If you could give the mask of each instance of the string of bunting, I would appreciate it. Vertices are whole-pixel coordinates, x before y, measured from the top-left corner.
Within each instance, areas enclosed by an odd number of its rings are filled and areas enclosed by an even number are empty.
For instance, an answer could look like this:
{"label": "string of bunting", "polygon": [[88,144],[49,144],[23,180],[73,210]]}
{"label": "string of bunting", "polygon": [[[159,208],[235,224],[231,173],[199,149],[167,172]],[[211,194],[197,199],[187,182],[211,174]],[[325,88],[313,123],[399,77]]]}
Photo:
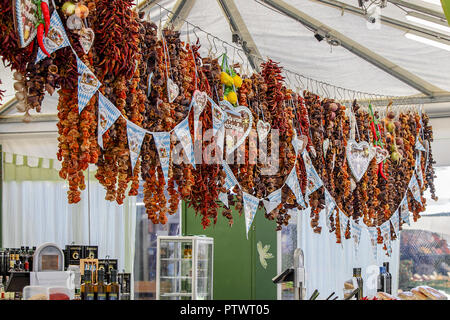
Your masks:
{"label": "string of bunting", "polygon": [[[190,112],[194,107],[194,142],[198,135],[199,117],[209,101],[213,117],[213,132],[219,148],[223,153],[225,140],[224,130],[224,123],[231,114],[239,115],[240,111],[248,112],[249,118],[248,128],[252,128],[252,116],[248,108],[242,106],[234,107],[227,101],[220,101],[219,106],[204,92],[195,89],[187,115],[178,125],[168,132],[152,132],[140,127],[127,119],[99,90],[102,85],[94,74],[77,55],[70,43],[58,14],[55,9],[51,17],[50,33],[44,40],[44,47],[50,54],[69,45],[76,57],[78,73],[78,105],[80,114],[92,97],[98,92],[98,144],[103,149],[103,135],[121,116],[127,123],[127,134],[131,163],[133,171],[141,150],[142,144],[146,134],[152,135],[156,146],[167,189],[169,167],[171,150],[170,141],[171,134],[175,133],[182,145],[185,154],[190,164],[195,168],[193,141],[190,133],[188,119]],[[243,191],[227,162],[222,159],[222,167],[226,174],[225,187],[227,192],[237,185],[242,190],[245,217],[246,235],[248,240],[248,234],[261,200],[268,213],[275,209],[281,202],[281,190],[284,186],[288,186],[294,194],[298,204],[305,208],[310,195],[324,185],[314,166],[306,149],[306,142],[297,136],[295,128],[292,142],[296,155],[295,163],[284,184],[265,198],[260,199]],[[362,226],[367,229],[372,243],[374,259],[377,259],[377,227],[370,227],[356,223],[353,219],[349,219],[337,205],[330,193],[325,188],[325,207],[327,226],[331,229],[329,218],[337,210],[342,229],[345,230],[350,220],[356,251],[360,241]],[[400,217],[404,222],[409,224],[409,214],[407,199],[408,189],[399,206],[389,220],[379,227],[390,256],[391,252],[390,224],[394,227],[394,232],[398,235]],[[421,202],[420,185],[424,184],[423,174],[420,166],[421,152],[427,153],[428,162],[428,152],[417,138],[415,148],[418,152],[416,157],[415,172],[419,179],[413,174],[409,183],[408,188],[416,201]],[[297,160],[299,153],[302,157],[306,168],[307,184],[305,196],[303,196],[296,169]],[[179,93],[179,88],[171,79],[167,70],[167,88],[169,101],[173,101]],[[220,193],[219,198],[225,206],[229,208],[227,193]],[[39,48],[36,63],[45,58],[45,54]],[[236,148],[226,149],[229,155]],[[152,75],[149,79],[149,93]]]}

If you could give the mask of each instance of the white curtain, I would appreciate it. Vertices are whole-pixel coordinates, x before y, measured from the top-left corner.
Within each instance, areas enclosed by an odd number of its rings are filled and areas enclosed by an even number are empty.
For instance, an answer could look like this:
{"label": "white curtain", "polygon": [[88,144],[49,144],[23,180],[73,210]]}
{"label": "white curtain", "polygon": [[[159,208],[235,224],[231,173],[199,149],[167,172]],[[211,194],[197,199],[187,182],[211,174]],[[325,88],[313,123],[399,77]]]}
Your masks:
{"label": "white curtain", "polygon": [[5,181],[3,185],[3,219],[2,223],[3,239],[3,247],[38,246],[45,242],[53,242],[63,248],[68,244],[95,245],[99,246],[99,258],[105,258],[118,259],[119,272],[132,272],[134,259],[136,214],[135,203],[135,197],[127,197],[123,205],[119,206],[114,202],[104,201],[105,189],[97,182],[90,181],[90,215],[88,209],[88,188],[82,192],[82,200],[77,204],[68,204],[67,197],[67,182],[33,181]]}
{"label": "white curtain", "polygon": [[361,268],[364,281],[364,296],[376,295],[376,277],[379,273],[379,267],[383,265],[383,262],[389,262],[389,268],[392,275],[392,293],[396,294],[398,286],[399,252],[399,240],[392,241],[392,253],[391,257],[386,256],[385,252],[379,244],[378,248],[377,260],[373,259],[372,248],[368,232],[363,227],[357,255],[354,250],[355,245],[353,239],[343,240],[342,244],[337,244],[335,234],[328,231],[326,224],[324,211],[321,212],[319,225],[322,226],[322,232],[319,234],[314,233],[310,225],[310,209],[299,211],[291,214],[298,219],[298,240],[297,238],[298,247],[303,250],[305,259],[306,281],[307,297],[309,298],[316,288],[320,294],[318,299],[325,299],[333,292],[340,297],[338,298],[343,300],[343,292],[344,282],[352,277],[353,268]]}

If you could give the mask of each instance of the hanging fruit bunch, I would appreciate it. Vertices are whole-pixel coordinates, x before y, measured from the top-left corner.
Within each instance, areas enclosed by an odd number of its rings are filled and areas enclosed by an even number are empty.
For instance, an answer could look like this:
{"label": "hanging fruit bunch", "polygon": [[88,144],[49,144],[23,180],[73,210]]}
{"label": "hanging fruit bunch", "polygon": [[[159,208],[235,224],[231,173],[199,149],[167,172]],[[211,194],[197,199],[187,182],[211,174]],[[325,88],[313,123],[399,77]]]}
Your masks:
{"label": "hanging fruit bunch", "polygon": [[222,70],[220,77],[220,81],[223,87],[223,100],[229,101],[232,105],[236,105],[238,101],[237,93],[237,89],[241,87],[243,82],[241,78],[232,67],[229,67],[228,58],[225,52],[222,56],[222,62],[221,66]]}

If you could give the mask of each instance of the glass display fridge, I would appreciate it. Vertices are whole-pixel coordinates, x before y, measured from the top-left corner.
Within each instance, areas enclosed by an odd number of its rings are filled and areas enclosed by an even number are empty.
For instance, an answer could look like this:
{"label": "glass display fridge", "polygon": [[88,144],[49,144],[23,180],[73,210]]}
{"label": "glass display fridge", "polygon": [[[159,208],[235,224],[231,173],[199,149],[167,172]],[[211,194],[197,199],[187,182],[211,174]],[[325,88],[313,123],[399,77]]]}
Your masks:
{"label": "glass display fridge", "polygon": [[213,299],[213,246],[214,242],[213,238],[201,236],[159,236],[157,239],[157,258],[156,291],[158,300],[209,300]]}

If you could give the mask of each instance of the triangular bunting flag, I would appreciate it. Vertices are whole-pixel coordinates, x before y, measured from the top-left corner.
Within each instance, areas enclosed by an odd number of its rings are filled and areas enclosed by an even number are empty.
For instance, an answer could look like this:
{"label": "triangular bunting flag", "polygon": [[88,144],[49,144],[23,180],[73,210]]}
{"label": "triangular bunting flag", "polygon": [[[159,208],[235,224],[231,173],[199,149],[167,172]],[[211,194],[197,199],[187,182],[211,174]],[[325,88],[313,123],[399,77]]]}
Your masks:
{"label": "triangular bunting flag", "polygon": [[127,132],[128,142],[130,153],[130,158],[132,167],[132,171],[134,171],[134,168],[140,153],[143,141],[145,137],[146,132],[147,131],[130,121],[127,121]]}
{"label": "triangular bunting flag", "polygon": [[326,219],[326,223],[329,230],[331,230],[331,224],[330,217],[336,207],[336,205],[329,192],[325,188],[325,201]]}
{"label": "triangular bunting flag", "polygon": [[[216,135],[216,133],[224,124],[226,120],[227,116],[225,112],[210,98],[208,96],[208,100],[211,104],[212,115],[213,121],[213,135]],[[223,142],[222,145],[223,147]]]}
{"label": "triangular bunting flag", "polygon": [[183,149],[189,161],[193,166],[195,169],[194,152],[191,135],[189,129],[188,117],[186,119],[179,123],[174,129],[175,133],[180,141],[183,147]]}
{"label": "triangular bunting flag", "polygon": [[79,74],[78,79],[78,101],[79,113],[81,113],[84,108],[88,103],[92,97],[97,91],[101,84],[95,76],[91,71],[82,61],[82,60],[77,57],[76,56],[78,73]]}
{"label": "triangular bunting flag", "polygon": [[243,201],[245,216],[246,232],[246,236],[248,240],[248,234],[259,204],[259,199],[247,193],[243,192]]}
{"label": "triangular bunting flag", "polygon": [[387,250],[387,254],[390,256],[392,251],[391,244],[390,226],[390,222],[388,221],[387,221],[380,226],[381,234],[384,240]]}
{"label": "triangular bunting flag", "polygon": [[294,166],[286,180],[285,184],[286,183],[292,191],[296,198],[298,204],[305,208],[306,207],[302,193],[302,191],[299,183],[295,164],[294,165]]}
{"label": "triangular bunting flag", "polygon": [[419,179],[421,186],[425,185],[424,184],[424,181],[421,164],[421,153],[420,152],[416,154],[415,170]]}
{"label": "triangular bunting flag", "polygon": [[194,112],[194,141],[196,141],[199,134],[201,135],[201,132],[198,132],[199,122],[199,118],[205,107],[208,101],[208,97],[206,92],[198,91],[200,90],[195,90],[192,96],[192,100],[191,103],[193,104]]}
{"label": "triangular bunting flag", "polygon": [[345,239],[345,233],[347,229],[349,219],[345,214],[345,213],[339,210],[340,229],[341,237],[341,241]]}
{"label": "triangular bunting flag", "polygon": [[170,155],[170,132],[153,132],[152,134],[158,153],[161,167],[164,177],[166,185],[167,185],[168,181],[168,175]]}
{"label": "triangular bunting flag", "polygon": [[269,200],[263,200],[264,205],[266,210],[266,213],[269,213],[275,209],[281,202],[281,189],[278,189],[267,196],[267,199]]}
{"label": "triangular bunting flag", "polygon": [[401,213],[401,219],[406,223],[409,225],[410,225],[410,221],[409,219],[410,213],[408,205],[407,197],[405,196],[401,203],[400,207]]}
{"label": "triangular bunting flag", "polygon": [[355,253],[359,252],[358,251],[361,235],[361,226],[352,219],[351,221],[352,231],[351,233],[355,243]]}
{"label": "triangular bunting flag", "polygon": [[[57,50],[71,45],[66,34],[64,27],[58,14],[56,10],[54,10],[50,20],[50,26],[49,31],[47,37],[44,38],[43,43],[46,50],[50,55]],[[41,48],[39,48],[38,51],[35,63],[37,63],[41,60],[48,56],[42,52]]]}
{"label": "triangular bunting flag", "polygon": [[323,185],[323,183],[321,179],[317,173],[312,163],[311,159],[306,151],[305,150],[302,154],[304,161],[306,170],[307,178],[307,184],[306,193],[305,191],[306,197],[307,197]]}
{"label": "triangular bunting flag", "polygon": [[229,208],[228,195],[229,194],[220,192],[218,196],[219,200],[228,208]]}
{"label": "triangular bunting flag", "polygon": [[378,235],[377,228],[375,227],[368,227],[367,229],[371,243],[372,247],[372,252],[374,260],[377,260],[377,241]]}
{"label": "triangular bunting flag", "polygon": [[122,113],[99,91],[98,112],[98,143],[101,148],[103,148],[103,135],[112,125],[118,118]]}
{"label": "triangular bunting flag", "polygon": [[225,183],[225,187],[228,191],[229,190],[235,186],[238,182],[231,169],[225,160],[222,160],[222,162],[223,170],[224,170],[226,174]]}
{"label": "triangular bunting flag", "polygon": [[395,234],[396,234],[398,238],[399,234],[399,209],[397,209],[391,217],[390,220],[393,226]]}
{"label": "triangular bunting flag", "polygon": [[419,136],[417,136],[416,140],[415,149],[418,150],[425,152],[426,152],[425,148],[421,142],[420,143]]}
{"label": "triangular bunting flag", "polygon": [[414,173],[413,174],[408,187],[409,187],[414,198],[417,202],[421,203],[421,199],[420,188],[418,184],[418,182]]}

